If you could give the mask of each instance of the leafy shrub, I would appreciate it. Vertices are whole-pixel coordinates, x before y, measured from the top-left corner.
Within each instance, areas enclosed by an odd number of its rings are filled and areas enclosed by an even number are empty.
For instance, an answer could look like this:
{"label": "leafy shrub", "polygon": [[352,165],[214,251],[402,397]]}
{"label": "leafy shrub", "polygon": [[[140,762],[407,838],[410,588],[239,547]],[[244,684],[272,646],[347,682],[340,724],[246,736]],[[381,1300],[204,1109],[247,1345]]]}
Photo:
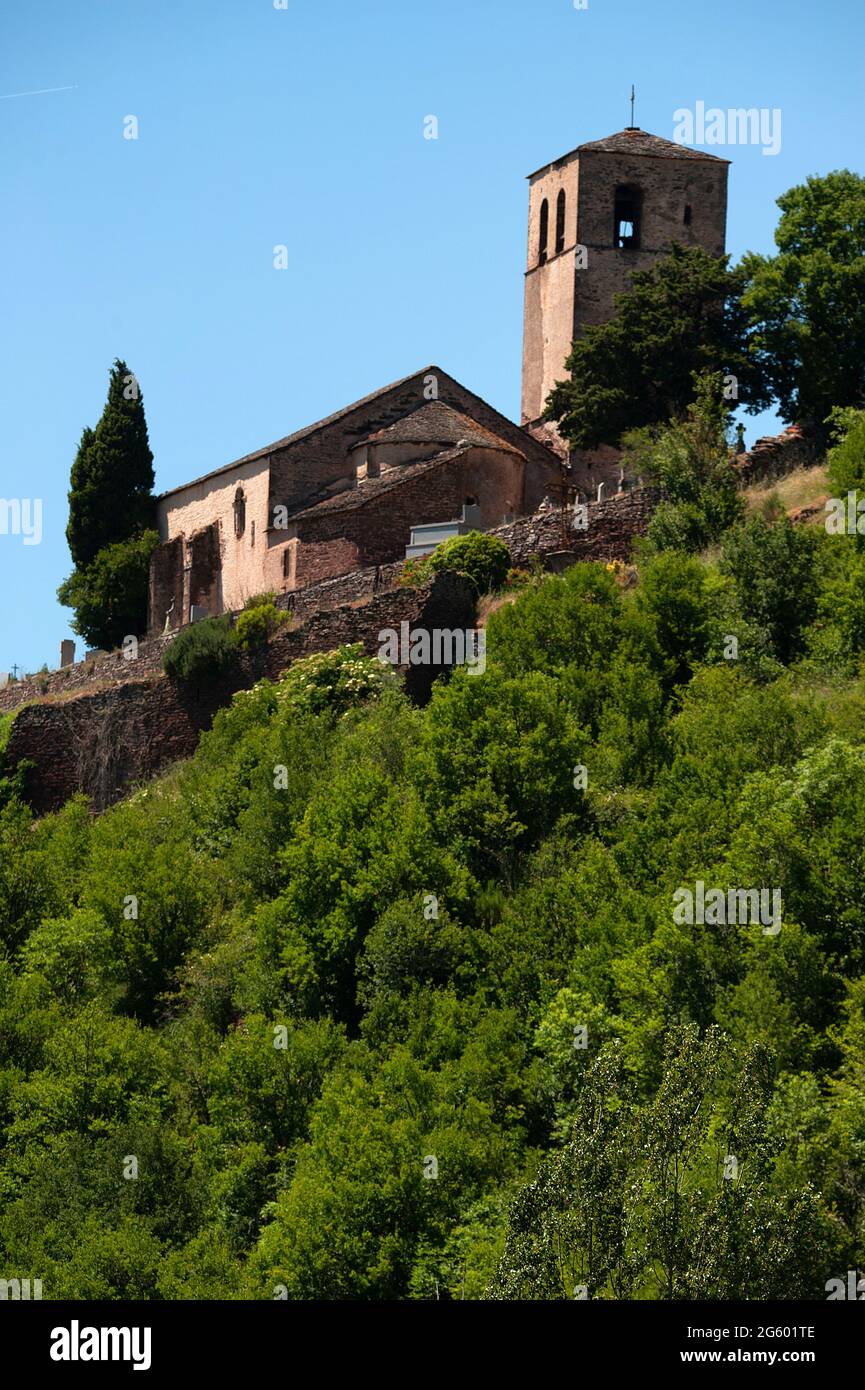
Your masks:
{"label": "leafy shrub", "polygon": [[656,550],[677,550],[692,554],[702,549],[707,540],[702,512],[694,503],[675,504],[662,500],[653,514],[647,530],[647,539]]}
{"label": "leafy shrub", "polygon": [[287,622],[287,614],[277,609],[268,595],[263,595],[248,602],[244,610],[239,614],[234,629],[234,640],[240,648],[246,650],[263,645],[279,628]]}
{"label": "leafy shrub", "polygon": [[192,683],[219,674],[230,666],[236,655],[236,647],[231,630],[230,618],[226,615],[216,618],[207,619],[182,629],[166,650],[163,657],[163,668],[168,676],[176,682]]}
{"label": "leafy shrub", "polygon": [[275,605],[276,596],[276,592],[272,590],[259,593],[248,598],[245,602],[244,607],[244,611],[271,605]]}
{"label": "leafy shrub", "polygon": [[426,582],[431,577],[428,562],[429,556],[423,557],[413,557],[406,559],[397,579],[397,585],[405,587],[416,587]]}
{"label": "leafy shrub", "polygon": [[505,542],[481,532],[471,532],[463,536],[454,537],[438,546],[431,554],[418,560],[412,559],[407,560],[400,577],[400,583],[412,585],[422,583],[436,573],[453,571],[467,577],[479,595],[500,588],[505,584],[510,568],[510,554]]}
{"label": "leafy shrub", "polygon": [[5,714],[0,714],[0,812],[10,800],[23,797],[25,779],[28,771],[34,764],[29,760],[24,760],[18,764],[13,774],[7,776],[5,764],[5,755],[14,720],[22,708]]}
{"label": "leafy shrub", "polygon": [[365,656],[362,644],[355,644],[324,653],[316,653],[295,663],[276,687],[276,698],[280,704],[314,712],[328,709],[341,714],[353,706],[381,693],[388,686],[394,684],[395,678],[379,660]]}
{"label": "leafy shrub", "polygon": [[704,373],[695,377],[696,398],[684,417],[669,424],[632,431],[624,437],[625,462],[639,474],[663,488],[665,499],[655,512],[648,529],[648,540],[656,550],[675,549],[695,553],[719,536],[742,516],[742,503],[728,448],[729,415],[723,400],[723,377],[719,374]]}
{"label": "leafy shrub", "polygon": [[479,532],[471,532],[466,535],[453,538],[438,547],[429,558],[430,570],[435,573],[450,570],[466,576],[479,594],[500,588],[505,582],[510,566],[510,555],[507,545],[498,538]]}

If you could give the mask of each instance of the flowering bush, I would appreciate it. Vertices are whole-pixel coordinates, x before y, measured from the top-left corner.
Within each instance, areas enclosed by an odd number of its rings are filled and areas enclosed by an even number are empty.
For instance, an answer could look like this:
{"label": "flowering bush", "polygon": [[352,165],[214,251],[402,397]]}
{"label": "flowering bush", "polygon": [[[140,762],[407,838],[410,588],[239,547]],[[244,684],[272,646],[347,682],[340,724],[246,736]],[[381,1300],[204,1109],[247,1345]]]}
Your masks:
{"label": "flowering bush", "polygon": [[429,557],[414,557],[406,559],[397,579],[398,585],[406,587],[415,587],[425,582],[429,577],[429,570],[425,560]]}
{"label": "flowering bush", "polygon": [[379,660],[365,656],[361,643],[342,647],[330,652],[314,654],[295,663],[275,687],[277,703],[318,712],[327,708],[339,713],[380,694],[387,686],[395,684],[396,678]]}

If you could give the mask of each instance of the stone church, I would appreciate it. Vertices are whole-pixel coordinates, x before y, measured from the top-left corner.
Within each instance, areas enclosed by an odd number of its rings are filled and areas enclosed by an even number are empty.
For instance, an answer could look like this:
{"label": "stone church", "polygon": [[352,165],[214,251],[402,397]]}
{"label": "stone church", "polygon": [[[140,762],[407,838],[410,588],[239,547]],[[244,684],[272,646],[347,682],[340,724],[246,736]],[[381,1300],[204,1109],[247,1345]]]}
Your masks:
{"label": "stone church", "polygon": [[[724,254],[728,162],[630,127],[605,139],[584,144],[529,176],[529,222],[524,321],[521,425],[516,425],[435,365],[381,389],[326,418],[157,498],[160,543],[151,563],[149,630],[172,630],[201,615],[240,610],[252,595],[269,590],[282,593],[361,568],[396,561],[407,553],[413,529],[470,519],[473,528],[487,530],[535,510],[557,489],[568,450],[542,415],[548,391],[563,377],[572,342],[587,325],[605,322],[634,270],[648,268],[674,240]],[[615,483],[619,457],[613,449],[570,455],[573,480],[593,497],[597,482]]]}

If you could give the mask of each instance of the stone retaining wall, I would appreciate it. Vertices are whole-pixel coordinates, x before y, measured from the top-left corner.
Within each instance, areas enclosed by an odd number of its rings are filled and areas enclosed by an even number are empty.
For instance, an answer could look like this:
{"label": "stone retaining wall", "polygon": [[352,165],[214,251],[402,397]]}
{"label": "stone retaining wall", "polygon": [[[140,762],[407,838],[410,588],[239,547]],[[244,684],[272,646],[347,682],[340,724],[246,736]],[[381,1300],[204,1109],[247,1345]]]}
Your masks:
{"label": "stone retaining wall", "polygon": [[[83,693],[68,700],[43,700],[20,709],[11,730],[5,756],[7,771],[27,760],[33,764],[26,776],[25,793],[34,810],[42,814],[56,809],[75,792],[84,791],[95,810],[101,810],[178,759],[192,756],[202,730],[209,727],[217,710],[229,702],[236,690],[248,688],[263,677],[275,679],[299,657],[359,641],[371,656],[379,650],[379,631],[407,622],[412,627],[466,630],[475,624],[475,597],[467,582],[454,574],[442,574],[418,589],[401,588],[373,597],[361,608],[344,606],[320,612],[294,631],[278,633],[264,648],[240,656],[230,671],[196,689],[176,685],[163,674],[120,681],[111,687]],[[410,667],[405,672],[406,691],[419,704],[428,698],[433,681],[447,663]]]}

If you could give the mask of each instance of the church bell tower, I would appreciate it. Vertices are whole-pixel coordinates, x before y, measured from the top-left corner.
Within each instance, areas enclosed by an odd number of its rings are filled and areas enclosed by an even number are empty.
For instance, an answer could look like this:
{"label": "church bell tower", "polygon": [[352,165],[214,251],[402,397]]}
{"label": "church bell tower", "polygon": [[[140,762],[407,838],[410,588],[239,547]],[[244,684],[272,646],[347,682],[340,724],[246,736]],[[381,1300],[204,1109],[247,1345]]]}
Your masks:
{"label": "church bell tower", "polygon": [[[728,161],[630,126],[604,139],[586,143],[529,176],[528,255],[525,284],[521,423],[566,458],[568,451],[551,424],[541,420],[547,397],[556,382],[566,377],[565,363],[573,342],[586,326],[603,323],[612,316],[615,295],[627,290],[633,271],[649,269],[674,241],[722,256],[725,250]],[[590,467],[588,455],[577,462]]]}

